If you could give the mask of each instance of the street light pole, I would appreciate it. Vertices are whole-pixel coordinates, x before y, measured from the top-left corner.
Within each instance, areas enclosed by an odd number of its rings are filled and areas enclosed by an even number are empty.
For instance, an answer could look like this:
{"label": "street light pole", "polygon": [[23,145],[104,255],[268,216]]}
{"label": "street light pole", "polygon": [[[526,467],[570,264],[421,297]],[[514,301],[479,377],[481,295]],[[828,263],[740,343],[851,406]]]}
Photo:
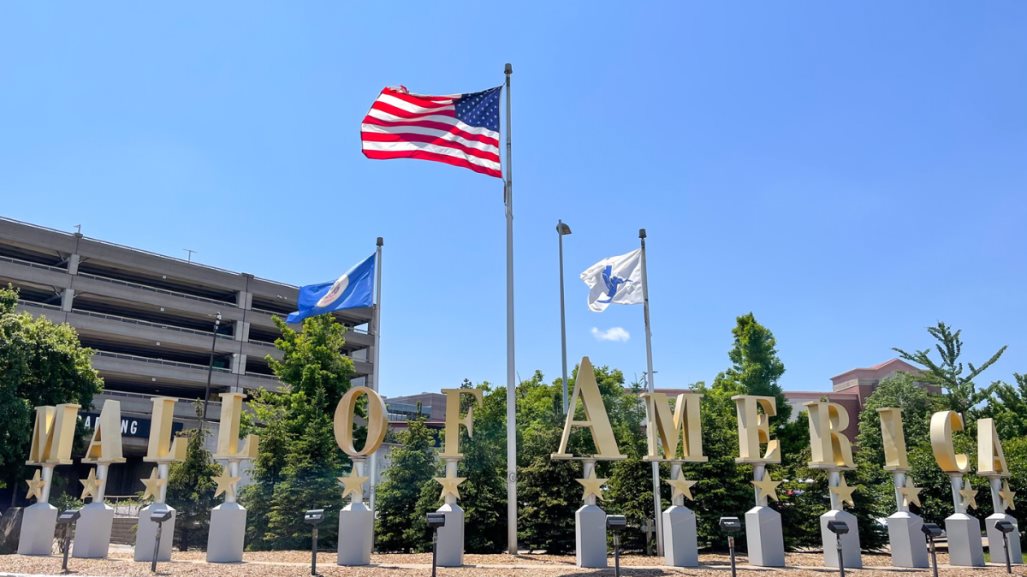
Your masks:
{"label": "street light pole", "polygon": [[563,413],[567,414],[569,410],[568,387],[567,354],[566,333],[565,310],[564,271],[563,256],[563,237],[572,233],[570,227],[560,219],[555,229],[558,233],[559,243],[560,287],[560,307],[561,329],[562,363],[562,387]]}
{"label": "street light pole", "polygon": [[200,427],[202,431],[207,420],[207,416],[214,360],[215,350],[220,323],[222,319],[222,315],[220,311],[217,311],[212,336],[212,343],[209,360],[208,372],[204,398],[203,411]]}

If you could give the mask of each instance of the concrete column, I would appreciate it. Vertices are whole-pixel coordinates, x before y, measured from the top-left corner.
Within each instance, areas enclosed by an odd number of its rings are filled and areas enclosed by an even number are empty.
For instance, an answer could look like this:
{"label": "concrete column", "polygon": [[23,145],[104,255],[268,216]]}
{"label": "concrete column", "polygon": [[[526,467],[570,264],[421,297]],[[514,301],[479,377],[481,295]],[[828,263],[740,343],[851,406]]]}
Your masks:
{"label": "concrete column", "polygon": [[80,255],[76,254],[72,254],[69,258],[68,267],[68,273],[72,275],[77,274],[80,262]]}
{"label": "concrete column", "polygon": [[247,355],[243,353],[232,353],[231,372],[234,374],[244,374],[247,361]]}
{"label": "concrete column", "polygon": [[67,312],[71,311],[73,307],[74,293],[75,292],[73,288],[68,288],[63,291],[62,295],[61,304],[61,310]]}

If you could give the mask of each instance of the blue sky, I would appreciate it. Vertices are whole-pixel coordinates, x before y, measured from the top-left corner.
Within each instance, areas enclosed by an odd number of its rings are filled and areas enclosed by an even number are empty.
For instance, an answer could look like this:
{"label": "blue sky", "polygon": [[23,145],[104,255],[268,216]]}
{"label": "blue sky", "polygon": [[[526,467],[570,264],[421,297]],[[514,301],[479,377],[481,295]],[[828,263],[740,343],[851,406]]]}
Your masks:
{"label": "blue sky", "polygon": [[[891,347],[922,348],[932,344],[924,328],[942,320],[964,330],[966,359],[978,363],[1004,343],[1011,348],[984,381],[1027,371],[1024,234],[1027,211],[1027,3],[862,2],[845,4],[812,2],[493,3],[66,3],[6,2],[0,10],[0,194],[3,216],[70,231],[78,223],[89,236],[184,258],[187,247],[204,263],[298,284],[329,281],[373,251],[375,236],[385,236],[382,383],[386,395],[438,390],[467,378],[505,383],[505,233],[500,180],[423,160],[369,161],[359,153],[359,122],[382,86],[400,84],[427,95],[474,91],[500,84],[504,62],[513,62],[517,369],[523,379],[539,368],[551,379],[560,374],[556,221],[563,218],[575,231],[566,241],[569,356],[621,368],[630,378],[646,370],[641,306],[612,307],[602,314],[588,312],[578,273],[602,258],[637,248],[637,228],[647,227],[656,384],[676,388],[726,369],[735,317],[750,311],[777,336],[786,389],[824,389],[832,375],[894,357]],[[602,342],[593,335],[619,328],[629,339]]]}

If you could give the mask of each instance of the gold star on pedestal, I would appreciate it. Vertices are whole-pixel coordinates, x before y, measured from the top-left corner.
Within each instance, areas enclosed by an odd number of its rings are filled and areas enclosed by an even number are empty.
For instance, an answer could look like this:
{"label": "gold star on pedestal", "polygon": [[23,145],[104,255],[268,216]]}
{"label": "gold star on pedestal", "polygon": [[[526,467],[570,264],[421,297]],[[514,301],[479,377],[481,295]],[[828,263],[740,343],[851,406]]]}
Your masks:
{"label": "gold star on pedestal", "polygon": [[959,493],[965,506],[968,508],[972,508],[977,509],[976,496],[978,492],[967,484]]}
{"label": "gold star on pedestal", "polygon": [[756,488],[758,493],[758,499],[769,498],[775,501],[779,501],[776,490],[783,481],[774,481],[771,477],[769,473],[766,473],[762,480],[758,481],[753,480],[752,483]]}
{"label": "gold star on pedestal", "polygon": [[226,498],[229,496],[235,497],[235,486],[241,478],[230,476],[229,468],[224,466],[221,476],[211,477],[217,484],[215,495],[215,498],[225,492]]}
{"label": "gold star on pedestal", "polygon": [[352,494],[359,495],[362,499],[363,489],[363,484],[367,482],[370,477],[358,475],[356,469],[352,469],[350,476],[340,477],[337,479],[343,487],[343,493],[342,497],[345,498]]}
{"label": "gold star on pedestal", "polygon": [[25,498],[30,499],[35,497],[38,502],[42,499],[42,492],[46,482],[40,478],[40,472],[37,468],[32,479],[26,481],[29,488]]}
{"label": "gold star on pedestal", "polygon": [[922,507],[919,497],[919,493],[923,490],[921,488],[915,487],[911,478],[907,477],[904,485],[898,489],[906,506],[913,504],[919,507]]}
{"label": "gold star on pedestal", "polygon": [[680,495],[691,501],[695,501],[690,489],[698,482],[696,481],[685,480],[684,478],[678,478],[676,479],[669,479],[664,482],[668,483],[673,488],[672,499]]}
{"label": "gold star on pedestal", "polygon": [[844,476],[845,475],[840,475],[839,484],[834,487],[830,487],[830,492],[838,495],[842,503],[848,503],[849,505],[855,507],[852,494],[857,487],[848,485]]}
{"label": "gold star on pedestal", "polygon": [[458,487],[461,483],[465,481],[465,478],[455,477],[444,477],[440,478],[435,478],[435,481],[442,485],[442,490],[440,498],[445,499],[449,494],[459,500],[460,497]]}
{"label": "gold star on pedestal", "polygon": [[1015,510],[1014,498],[1016,493],[1010,490],[1008,481],[1003,481],[1001,490],[999,493],[1004,508],[1010,510]]}
{"label": "gold star on pedestal", "polygon": [[83,490],[81,494],[80,499],[84,500],[87,496],[95,498],[96,494],[99,490],[99,481],[96,477],[96,468],[91,468],[86,479],[80,479],[80,482],[83,486]]}
{"label": "gold star on pedestal", "polygon": [[602,478],[598,478],[593,470],[591,475],[587,478],[576,480],[584,487],[583,500],[586,499],[590,496],[594,496],[598,499],[603,499],[602,490],[602,485],[606,483],[608,479]]}
{"label": "gold star on pedestal", "polygon": [[145,486],[145,490],[142,499],[155,498],[159,496],[161,488],[165,485],[166,481],[167,480],[159,478],[158,467],[154,467],[151,472],[151,474],[148,478],[140,479]]}

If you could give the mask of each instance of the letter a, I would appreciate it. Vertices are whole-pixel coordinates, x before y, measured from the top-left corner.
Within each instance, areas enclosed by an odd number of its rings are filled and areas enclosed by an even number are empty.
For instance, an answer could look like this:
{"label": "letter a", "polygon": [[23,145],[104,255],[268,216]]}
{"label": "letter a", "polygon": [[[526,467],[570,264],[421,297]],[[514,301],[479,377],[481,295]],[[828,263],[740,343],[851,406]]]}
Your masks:
{"label": "letter a", "polygon": [[[593,456],[598,459],[614,460],[627,458],[620,453],[612,429],[595,377],[593,368],[587,356],[582,358],[575,381],[573,393],[569,401],[569,406],[558,452],[551,455],[552,459],[569,459],[575,456],[566,452],[571,432],[576,427],[589,428],[597,453]],[[580,421],[574,419],[576,403],[580,396],[585,414],[585,419]]]}
{"label": "letter a", "polygon": [[104,401],[100,416],[95,420],[92,437],[82,462],[87,463],[122,463],[126,461],[123,456],[122,445],[120,402],[108,399]]}
{"label": "letter a", "polygon": [[978,434],[978,475],[1007,477],[1010,475],[1002,446],[992,418],[977,420]]}

